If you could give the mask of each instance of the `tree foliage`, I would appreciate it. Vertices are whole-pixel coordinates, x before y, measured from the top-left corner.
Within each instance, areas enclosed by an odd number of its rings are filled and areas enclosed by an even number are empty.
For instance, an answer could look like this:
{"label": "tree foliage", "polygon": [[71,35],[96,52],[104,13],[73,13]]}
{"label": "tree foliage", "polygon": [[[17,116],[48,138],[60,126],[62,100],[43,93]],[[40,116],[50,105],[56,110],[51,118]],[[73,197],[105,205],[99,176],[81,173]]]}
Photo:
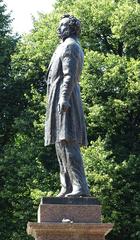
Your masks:
{"label": "tree foliage", "polygon": [[139,107],[140,95],[140,63],[139,59],[140,53],[140,4],[135,0],[102,0],[98,1],[92,0],[57,0],[52,14],[40,14],[39,20],[34,19],[34,26],[32,32],[19,40],[14,54],[15,39],[9,35],[9,29],[10,18],[5,13],[5,7],[1,5],[0,12],[2,28],[0,41],[3,51],[0,76],[2,89],[0,96],[2,127],[0,135],[1,139],[2,152],[0,156],[1,162],[0,168],[1,174],[1,197],[2,211],[5,221],[0,218],[2,228],[1,239],[20,240],[30,239],[25,231],[28,220],[36,221],[36,212],[41,196],[55,195],[58,190],[58,166],[53,146],[47,148],[43,147],[45,110],[46,100],[46,86],[45,77],[51,56],[59,40],[56,31],[59,19],[66,12],[77,16],[82,23],[81,43],[85,53],[85,60],[81,83],[82,98],[86,117],[89,144],[88,148],[82,150],[87,175],[92,195],[99,198],[102,204],[103,220],[116,223],[113,230],[106,239],[113,240],[140,240],[140,209],[140,187],[139,183],[140,167],[140,152],[139,148],[140,140],[140,111]]}
{"label": "tree foliage", "polygon": [[16,37],[12,36],[11,33],[10,25],[11,21],[10,17],[6,12],[6,7],[3,2],[2,0],[0,2],[0,90],[1,88],[0,97],[0,120],[1,124],[0,133],[0,149],[2,150],[3,145],[4,145],[9,141],[9,137],[11,132],[11,126],[13,119],[15,115],[15,109],[12,109],[10,105],[12,101],[13,105],[14,103],[14,86],[12,86],[11,81],[11,55],[14,51],[15,46],[16,42]]}

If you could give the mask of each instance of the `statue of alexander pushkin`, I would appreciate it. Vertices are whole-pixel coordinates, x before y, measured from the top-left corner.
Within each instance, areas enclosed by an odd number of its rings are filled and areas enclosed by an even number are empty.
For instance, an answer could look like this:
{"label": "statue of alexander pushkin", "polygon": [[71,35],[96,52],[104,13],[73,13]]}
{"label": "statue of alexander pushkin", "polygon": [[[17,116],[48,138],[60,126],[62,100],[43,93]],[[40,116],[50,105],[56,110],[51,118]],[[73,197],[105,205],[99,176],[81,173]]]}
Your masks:
{"label": "statue of alexander pushkin", "polygon": [[52,144],[55,144],[56,152],[60,167],[60,174],[61,190],[57,197],[66,197],[87,196],[89,195],[89,191],[84,171],[83,163],[80,151],[80,146],[84,146],[87,145],[87,137],[84,116],[80,93],[80,84],[79,86],[80,76],[82,71],[84,55],[78,40],[80,33],[80,21],[75,17],[67,14],[62,17],[59,25],[58,32],[61,39],[61,43],[56,49],[53,55],[48,69],[47,80],[47,91],[48,101],[45,126],[45,146]]}

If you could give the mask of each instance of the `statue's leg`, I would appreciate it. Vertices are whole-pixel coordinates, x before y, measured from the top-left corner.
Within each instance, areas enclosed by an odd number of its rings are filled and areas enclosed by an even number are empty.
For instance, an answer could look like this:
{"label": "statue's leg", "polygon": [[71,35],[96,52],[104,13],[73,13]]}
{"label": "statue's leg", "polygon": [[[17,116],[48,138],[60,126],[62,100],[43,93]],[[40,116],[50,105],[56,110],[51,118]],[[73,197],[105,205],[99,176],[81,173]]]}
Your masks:
{"label": "statue's leg", "polygon": [[75,142],[70,142],[62,141],[61,143],[63,150],[64,148],[66,163],[66,169],[69,175],[72,186],[72,192],[68,194],[64,195],[67,196],[88,196],[90,195],[86,179],[84,169],[83,162],[80,151],[80,145]]}
{"label": "statue's leg", "polygon": [[56,151],[57,157],[59,163],[60,171],[60,175],[61,189],[60,193],[56,196],[59,197],[64,197],[66,194],[71,192],[72,190],[72,184],[71,186],[69,175],[67,171],[66,164],[66,157],[64,149],[62,145],[59,142],[55,144]]}

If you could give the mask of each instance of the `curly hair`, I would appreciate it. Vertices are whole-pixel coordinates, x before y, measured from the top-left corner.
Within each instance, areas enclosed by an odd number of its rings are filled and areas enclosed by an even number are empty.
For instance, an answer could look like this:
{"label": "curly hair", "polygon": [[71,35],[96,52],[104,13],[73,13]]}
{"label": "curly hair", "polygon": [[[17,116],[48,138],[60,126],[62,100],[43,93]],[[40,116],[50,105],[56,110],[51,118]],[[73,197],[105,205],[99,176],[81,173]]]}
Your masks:
{"label": "curly hair", "polygon": [[80,20],[79,20],[75,17],[72,15],[68,14],[64,14],[61,18],[61,19],[68,18],[69,20],[69,25],[71,34],[73,34],[77,36],[79,36],[81,32],[81,24]]}

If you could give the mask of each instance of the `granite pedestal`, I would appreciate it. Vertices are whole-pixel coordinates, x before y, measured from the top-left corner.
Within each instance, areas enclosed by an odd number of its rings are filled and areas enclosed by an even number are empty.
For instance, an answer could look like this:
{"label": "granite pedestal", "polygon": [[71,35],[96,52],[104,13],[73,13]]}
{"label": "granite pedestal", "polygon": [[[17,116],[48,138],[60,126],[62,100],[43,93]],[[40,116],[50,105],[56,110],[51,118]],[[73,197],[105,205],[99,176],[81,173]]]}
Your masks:
{"label": "granite pedestal", "polygon": [[27,233],[33,236],[37,240],[101,240],[105,239],[105,235],[112,229],[113,225],[109,223],[105,224],[106,223],[101,223],[101,206],[99,202],[95,198],[87,197],[83,197],[79,198],[42,198],[39,206],[38,213],[38,223],[28,222],[27,229]]}

